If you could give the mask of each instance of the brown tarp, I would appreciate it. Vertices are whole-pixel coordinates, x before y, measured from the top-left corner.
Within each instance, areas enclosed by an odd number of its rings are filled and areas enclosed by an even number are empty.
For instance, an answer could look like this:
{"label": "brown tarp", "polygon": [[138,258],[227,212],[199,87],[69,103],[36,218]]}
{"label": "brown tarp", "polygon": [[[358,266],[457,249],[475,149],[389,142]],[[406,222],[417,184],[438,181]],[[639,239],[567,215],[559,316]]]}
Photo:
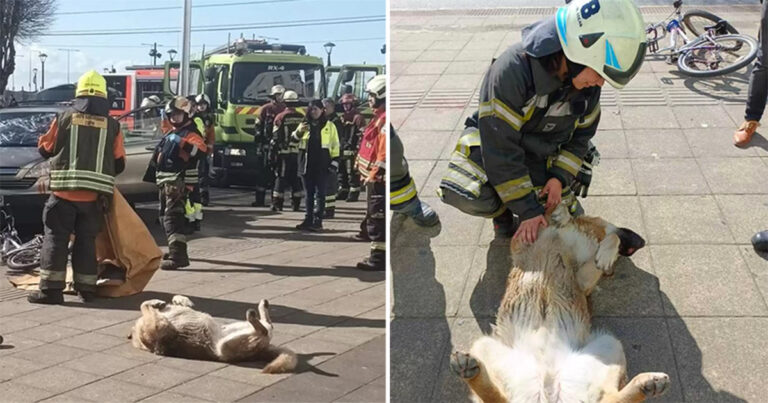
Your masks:
{"label": "brown tarp", "polygon": [[[125,271],[125,282],[114,282],[98,286],[98,294],[107,297],[118,297],[131,295],[141,292],[145,287],[159,266],[162,254],[145,224],[116,188],[113,200],[109,213],[105,217],[105,225],[96,240],[96,252],[100,270],[107,266],[116,266]],[[27,274],[21,276],[9,277],[10,282],[18,288],[29,290],[37,289],[39,282],[39,276],[35,274]],[[68,267],[67,280],[68,284],[67,289],[71,288],[71,267]]]}

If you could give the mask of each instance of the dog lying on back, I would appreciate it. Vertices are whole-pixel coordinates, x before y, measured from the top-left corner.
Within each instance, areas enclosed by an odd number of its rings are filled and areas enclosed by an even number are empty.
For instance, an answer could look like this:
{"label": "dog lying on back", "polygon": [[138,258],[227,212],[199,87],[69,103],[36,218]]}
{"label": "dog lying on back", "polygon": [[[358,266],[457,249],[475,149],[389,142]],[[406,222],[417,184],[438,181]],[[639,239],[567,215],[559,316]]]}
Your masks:
{"label": "dog lying on back", "polygon": [[592,330],[587,298],[601,277],[613,274],[613,266],[619,255],[630,256],[645,244],[643,239],[631,230],[616,227],[599,218],[591,217],[572,217],[561,203],[549,217],[549,226],[540,231],[536,243],[526,245],[516,240],[512,242],[513,267],[508,278],[506,291],[499,309],[493,334],[476,340],[469,353],[455,352],[451,358],[451,369],[469,385],[475,400],[486,402],[586,402],[619,403],[639,402],[663,394],[669,387],[669,377],[663,373],[641,373],[627,383],[626,361],[621,342],[606,332]]}
{"label": "dog lying on back", "polygon": [[268,373],[292,372],[297,366],[297,356],[290,350],[270,345],[273,326],[268,313],[268,301],[261,300],[258,307],[258,312],[254,309],[247,309],[246,320],[224,325],[218,323],[208,314],[194,310],[191,300],[187,296],[175,295],[170,304],[158,299],[147,300],[141,304],[141,316],[136,322],[129,337],[135,347],[160,355],[184,358],[227,362],[256,361],[266,361],[270,363],[261,372]]}

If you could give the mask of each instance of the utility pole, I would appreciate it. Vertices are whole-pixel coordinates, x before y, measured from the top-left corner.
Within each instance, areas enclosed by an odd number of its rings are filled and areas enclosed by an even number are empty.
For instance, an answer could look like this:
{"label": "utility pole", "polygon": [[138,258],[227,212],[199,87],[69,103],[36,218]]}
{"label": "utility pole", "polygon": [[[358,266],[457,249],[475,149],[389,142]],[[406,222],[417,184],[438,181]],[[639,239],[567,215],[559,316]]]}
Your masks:
{"label": "utility pole", "polygon": [[191,0],[184,0],[183,26],[182,55],[180,74],[180,81],[181,87],[179,93],[182,96],[187,96],[189,91],[189,70],[190,56],[191,10]]}
{"label": "utility pole", "polygon": [[145,46],[152,46],[152,49],[150,49],[149,56],[152,57],[153,61],[153,66],[156,66],[156,59],[162,57],[162,53],[157,51],[158,46],[162,47],[164,45],[159,45],[155,42],[151,44],[149,43],[143,43],[140,45]]}
{"label": "utility pole", "polygon": [[71,52],[79,52],[79,49],[61,48],[57,49],[60,51],[66,51],[67,53],[67,83],[70,83],[70,58]]}

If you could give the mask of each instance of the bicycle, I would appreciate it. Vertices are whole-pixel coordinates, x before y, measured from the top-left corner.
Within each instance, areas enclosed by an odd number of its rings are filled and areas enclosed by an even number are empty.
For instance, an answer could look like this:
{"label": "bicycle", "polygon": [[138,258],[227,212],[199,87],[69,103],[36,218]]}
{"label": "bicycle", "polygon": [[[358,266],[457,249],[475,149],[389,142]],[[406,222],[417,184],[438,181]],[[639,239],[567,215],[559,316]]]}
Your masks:
{"label": "bicycle", "polygon": [[0,238],[2,245],[0,249],[0,256],[3,264],[7,265],[9,274],[15,274],[21,272],[27,272],[38,267],[40,263],[40,257],[42,246],[42,235],[38,235],[28,242],[22,243],[15,225],[14,217],[4,209],[0,209],[0,218],[3,229],[0,232]]}
{"label": "bicycle", "polygon": [[[673,3],[675,10],[666,18],[657,24],[651,24],[646,28],[647,40],[647,47],[649,56],[665,56],[672,62],[677,61],[678,68],[684,73],[696,77],[710,77],[730,73],[748,65],[756,57],[758,47],[757,42],[754,38],[739,33],[731,24],[715,15],[703,10],[692,10],[683,14],[682,9],[683,0],[678,0]],[[659,42],[666,37],[669,32],[670,42],[668,47],[659,48]],[[683,25],[696,37],[689,40]],[[679,39],[683,41],[682,47],[677,45]]]}

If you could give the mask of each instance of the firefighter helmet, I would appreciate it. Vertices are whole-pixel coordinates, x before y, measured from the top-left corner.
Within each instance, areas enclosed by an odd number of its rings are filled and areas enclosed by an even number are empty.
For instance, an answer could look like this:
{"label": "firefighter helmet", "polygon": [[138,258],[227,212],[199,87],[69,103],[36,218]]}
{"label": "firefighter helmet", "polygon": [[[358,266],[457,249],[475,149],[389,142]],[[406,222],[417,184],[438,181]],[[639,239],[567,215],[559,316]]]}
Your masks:
{"label": "firefighter helmet", "polygon": [[176,96],[170,100],[167,104],[165,108],[165,114],[169,117],[174,113],[178,111],[184,112],[187,119],[191,117],[193,112],[193,104],[187,98],[180,96]]}
{"label": "firefighter helmet", "polygon": [[368,82],[366,86],[366,90],[369,94],[373,95],[376,100],[386,99],[386,75],[381,74],[375,76]]}
{"label": "firefighter helmet", "polygon": [[106,99],[107,97],[107,90],[106,81],[103,76],[94,70],[90,70],[82,75],[77,82],[75,97],[90,96],[100,97]]}
{"label": "firefighter helmet", "polygon": [[271,88],[270,95],[271,96],[281,95],[284,94],[286,90],[285,90],[284,86],[280,85],[275,85]]}
{"label": "firefighter helmet", "polygon": [[208,105],[210,105],[210,99],[206,94],[202,93],[200,94],[198,94],[195,98],[195,103],[199,105],[200,104],[204,103]]}
{"label": "firefighter helmet", "polygon": [[160,98],[156,95],[151,95],[151,96],[144,98],[141,103],[140,107],[143,108],[155,107],[159,106],[162,102]]}
{"label": "firefighter helmet", "polygon": [[291,102],[298,102],[299,100],[298,94],[294,91],[292,90],[288,90],[284,92],[283,98],[286,103]]}
{"label": "firefighter helmet", "polygon": [[575,0],[558,9],[555,17],[558,36],[565,55],[570,61],[592,68],[615,88],[623,88],[638,72],[644,59],[646,48],[646,37],[643,18],[633,0]]}

